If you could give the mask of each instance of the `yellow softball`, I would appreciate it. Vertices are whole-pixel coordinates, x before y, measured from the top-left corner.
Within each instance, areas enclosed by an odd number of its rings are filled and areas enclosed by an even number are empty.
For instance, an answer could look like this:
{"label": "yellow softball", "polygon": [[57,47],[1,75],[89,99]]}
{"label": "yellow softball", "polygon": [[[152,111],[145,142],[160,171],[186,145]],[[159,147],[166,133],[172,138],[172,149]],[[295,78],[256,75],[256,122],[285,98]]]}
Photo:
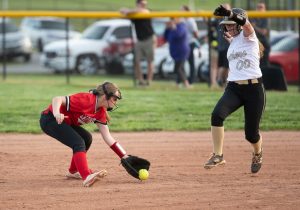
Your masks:
{"label": "yellow softball", "polygon": [[212,48],[213,47],[217,47],[218,46],[218,42],[215,40],[214,39],[211,43]]}
{"label": "yellow softball", "polygon": [[140,169],[139,172],[139,179],[142,180],[147,180],[149,176],[149,172],[145,169]]}

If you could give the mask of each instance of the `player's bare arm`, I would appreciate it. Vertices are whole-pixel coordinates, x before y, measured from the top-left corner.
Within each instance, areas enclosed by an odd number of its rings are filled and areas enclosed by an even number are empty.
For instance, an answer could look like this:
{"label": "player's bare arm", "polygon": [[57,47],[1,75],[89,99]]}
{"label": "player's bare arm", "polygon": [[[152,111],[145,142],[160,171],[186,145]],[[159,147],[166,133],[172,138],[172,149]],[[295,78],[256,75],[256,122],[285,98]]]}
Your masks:
{"label": "player's bare arm", "polygon": [[60,113],[60,109],[61,105],[66,105],[66,98],[63,96],[57,96],[52,99],[53,115],[56,119],[57,123],[60,124],[62,123],[65,117],[64,114]]}
{"label": "player's bare arm", "polygon": [[245,37],[247,37],[251,35],[253,32],[254,34],[254,29],[252,25],[251,24],[248,19],[247,19],[244,25],[243,26],[243,33]]}
{"label": "player's bare arm", "polygon": [[128,156],[125,151],[111,135],[109,129],[107,125],[102,125],[104,124],[97,123],[97,126],[100,132],[103,139],[107,145],[117,153],[120,158],[124,158],[128,157]]}

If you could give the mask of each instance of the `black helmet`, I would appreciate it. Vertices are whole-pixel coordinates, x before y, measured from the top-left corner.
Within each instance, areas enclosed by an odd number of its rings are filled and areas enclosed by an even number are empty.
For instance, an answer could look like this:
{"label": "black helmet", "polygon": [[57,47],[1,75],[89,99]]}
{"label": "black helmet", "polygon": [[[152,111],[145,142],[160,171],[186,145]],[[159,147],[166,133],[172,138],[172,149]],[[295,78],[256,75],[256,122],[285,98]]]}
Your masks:
{"label": "black helmet", "polygon": [[246,11],[240,8],[234,8],[233,7],[232,12],[241,16],[245,18],[246,19],[248,19],[248,16]]}

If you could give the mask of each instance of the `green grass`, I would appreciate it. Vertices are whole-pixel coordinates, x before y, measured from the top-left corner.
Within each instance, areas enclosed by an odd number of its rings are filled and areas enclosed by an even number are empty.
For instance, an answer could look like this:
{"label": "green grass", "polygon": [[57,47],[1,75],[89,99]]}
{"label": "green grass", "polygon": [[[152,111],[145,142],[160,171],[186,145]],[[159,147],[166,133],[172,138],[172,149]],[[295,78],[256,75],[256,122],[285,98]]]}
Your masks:
{"label": "green grass", "polygon": [[[5,81],[0,81],[0,132],[40,133],[39,122],[40,112],[50,104],[52,97],[59,95],[66,95],[77,92],[86,91],[105,81],[112,81],[120,86],[124,98],[120,101],[118,110],[110,114],[112,118],[110,128],[113,131],[155,131],[166,130],[170,131],[183,130],[189,131],[202,130],[208,130],[210,126],[210,114],[217,101],[222,94],[221,90],[217,91],[213,91],[208,88],[206,84],[196,84],[193,90],[176,89],[173,81],[155,81],[151,87],[143,88],[134,88],[132,78],[123,76],[119,76],[115,77],[103,75],[91,76],[71,76],[69,85],[66,84],[66,77],[57,75],[11,75],[10,73]],[[261,129],[266,130],[282,129],[283,130],[300,130],[300,98],[297,86],[290,86],[288,92],[283,92],[267,91],[267,104],[261,125]],[[242,108],[229,117],[225,123],[225,129],[230,130],[243,129],[244,120]],[[87,125],[87,129],[92,130],[96,128],[92,125]]]}
{"label": "green grass", "polygon": [[[118,10],[122,7],[135,7],[136,0],[114,0],[112,1],[104,0],[47,0],[8,0],[8,9],[13,10],[72,10],[76,10],[83,11],[81,10],[106,11],[114,11]],[[172,0],[172,2],[163,0],[148,0],[148,7],[153,10],[178,10],[184,4],[189,5],[190,0]],[[222,0],[209,0],[211,1],[205,0],[207,1],[195,1],[195,8],[197,9],[206,10],[213,9],[221,3],[225,2]]]}

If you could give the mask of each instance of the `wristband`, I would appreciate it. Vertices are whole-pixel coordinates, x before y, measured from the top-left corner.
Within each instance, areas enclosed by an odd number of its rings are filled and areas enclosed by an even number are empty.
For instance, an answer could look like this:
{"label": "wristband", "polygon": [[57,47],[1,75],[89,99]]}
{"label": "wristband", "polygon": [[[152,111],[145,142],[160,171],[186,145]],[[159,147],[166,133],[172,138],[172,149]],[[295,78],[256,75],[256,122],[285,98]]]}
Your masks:
{"label": "wristband", "polygon": [[126,152],[121,145],[117,142],[114,143],[114,144],[109,147],[121,158],[126,155]]}

